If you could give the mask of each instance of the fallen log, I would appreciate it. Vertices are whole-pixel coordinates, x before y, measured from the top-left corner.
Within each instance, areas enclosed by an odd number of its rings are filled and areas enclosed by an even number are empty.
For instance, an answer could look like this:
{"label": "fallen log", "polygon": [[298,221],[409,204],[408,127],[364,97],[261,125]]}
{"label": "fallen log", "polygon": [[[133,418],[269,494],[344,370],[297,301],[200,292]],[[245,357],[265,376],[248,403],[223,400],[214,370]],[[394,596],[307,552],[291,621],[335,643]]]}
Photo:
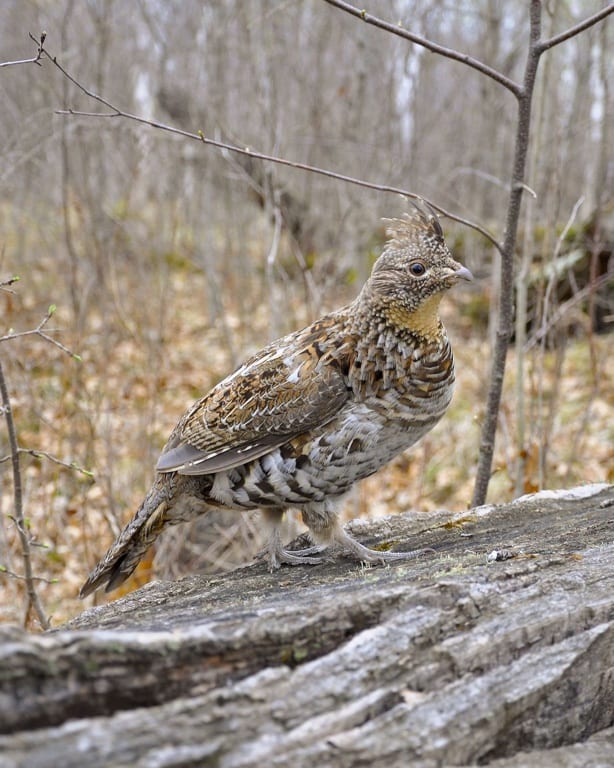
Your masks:
{"label": "fallen log", "polygon": [[435,551],[414,561],[364,568],[340,558],[318,566],[287,568],[270,575],[260,563],[218,576],[192,576],[177,582],[155,582],[111,604],[87,610],[59,630],[36,636],[13,628],[0,629],[0,766],[39,768],[113,766],[300,766],[356,766],[531,765],[580,767],[614,765],[614,486],[589,486],[563,492],[537,494],[506,505],[484,507],[464,513],[407,514],[350,524],[352,533],[369,546],[430,547]]}

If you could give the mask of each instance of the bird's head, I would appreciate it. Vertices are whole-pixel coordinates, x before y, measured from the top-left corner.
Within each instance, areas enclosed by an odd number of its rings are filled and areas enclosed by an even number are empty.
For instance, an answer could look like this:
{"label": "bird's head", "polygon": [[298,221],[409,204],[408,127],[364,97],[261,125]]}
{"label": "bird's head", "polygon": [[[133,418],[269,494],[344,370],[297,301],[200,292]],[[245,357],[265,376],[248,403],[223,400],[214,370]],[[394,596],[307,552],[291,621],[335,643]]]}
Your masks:
{"label": "bird's head", "polygon": [[387,322],[425,337],[436,336],[440,328],[438,309],[443,294],[460,280],[473,280],[471,272],[454,259],[444,240],[442,230],[436,214],[417,207],[402,219],[389,219],[387,229],[388,240],[382,253],[375,263],[370,277],[365,287],[371,306],[375,305]]}

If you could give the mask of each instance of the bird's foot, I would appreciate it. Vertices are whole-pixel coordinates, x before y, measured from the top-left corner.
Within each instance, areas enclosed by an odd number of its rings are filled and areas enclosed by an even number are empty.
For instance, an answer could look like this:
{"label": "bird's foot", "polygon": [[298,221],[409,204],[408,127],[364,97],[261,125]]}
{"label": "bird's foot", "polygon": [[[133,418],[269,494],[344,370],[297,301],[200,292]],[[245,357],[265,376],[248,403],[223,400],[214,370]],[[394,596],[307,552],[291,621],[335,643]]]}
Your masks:
{"label": "bird's foot", "polygon": [[268,552],[268,560],[269,570],[272,572],[279,569],[282,564],[295,565],[312,565],[324,563],[324,558],[310,556],[308,553],[316,548],[314,547],[302,550],[291,551],[281,547],[272,552]]}
{"label": "bird's foot", "polygon": [[314,565],[324,562],[324,558],[314,556],[325,550],[327,546],[321,546],[317,545],[299,550],[290,551],[283,546],[278,532],[274,531],[265,549],[259,552],[256,556],[257,559],[267,559],[270,572],[280,569],[282,564],[295,565]]}
{"label": "bird's foot", "polygon": [[335,534],[335,543],[342,547],[345,553],[351,557],[362,562],[384,564],[387,562],[414,559],[427,554],[433,553],[435,551],[429,548],[419,549],[402,552],[397,552],[374,550],[363,545],[351,536],[341,529]]}
{"label": "bird's foot", "polygon": [[[273,572],[285,564],[294,566],[299,565],[310,565],[321,564],[330,558],[316,556],[328,549],[329,544],[317,545],[294,551],[286,549],[282,544],[278,531],[274,531],[269,540],[266,548],[262,550],[256,555],[256,559],[264,559],[268,561],[269,570]],[[427,548],[401,552],[394,552],[382,550],[373,550],[363,545],[340,528],[334,533],[333,548],[340,547],[345,555],[361,562],[383,564],[392,561],[410,560],[434,552],[434,549]]]}

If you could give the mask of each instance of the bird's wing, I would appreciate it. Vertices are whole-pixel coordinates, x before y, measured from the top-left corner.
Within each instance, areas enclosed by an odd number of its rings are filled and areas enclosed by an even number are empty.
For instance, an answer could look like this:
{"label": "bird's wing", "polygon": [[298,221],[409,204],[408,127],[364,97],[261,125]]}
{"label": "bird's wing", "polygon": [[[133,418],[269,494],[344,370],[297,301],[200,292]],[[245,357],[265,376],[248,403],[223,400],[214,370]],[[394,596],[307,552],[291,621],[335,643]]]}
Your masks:
{"label": "bird's wing", "polygon": [[219,472],[241,465],[273,450],[293,437],[331,420],[347,400],[350,394],[338,351],[332,356],[324,353],[327,321],[322,321],[310,328],[268,346],[220,383],[185,414],[157,465],[157,471],[196,475]]}

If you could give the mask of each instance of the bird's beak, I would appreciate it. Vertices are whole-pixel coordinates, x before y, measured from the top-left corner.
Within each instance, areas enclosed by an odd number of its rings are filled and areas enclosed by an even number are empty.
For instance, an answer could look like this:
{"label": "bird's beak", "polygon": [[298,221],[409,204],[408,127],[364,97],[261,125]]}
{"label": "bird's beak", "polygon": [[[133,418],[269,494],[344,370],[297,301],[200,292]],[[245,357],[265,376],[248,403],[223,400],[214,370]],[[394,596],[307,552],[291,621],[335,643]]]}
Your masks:
{"label": "bird's beak", "polygon": [[469,269],[463,266],[462,265],[459,269],[454,272],[455,276],[459,279],[463,279],[469,281],[473,281],[474,278],[473,275]]}

